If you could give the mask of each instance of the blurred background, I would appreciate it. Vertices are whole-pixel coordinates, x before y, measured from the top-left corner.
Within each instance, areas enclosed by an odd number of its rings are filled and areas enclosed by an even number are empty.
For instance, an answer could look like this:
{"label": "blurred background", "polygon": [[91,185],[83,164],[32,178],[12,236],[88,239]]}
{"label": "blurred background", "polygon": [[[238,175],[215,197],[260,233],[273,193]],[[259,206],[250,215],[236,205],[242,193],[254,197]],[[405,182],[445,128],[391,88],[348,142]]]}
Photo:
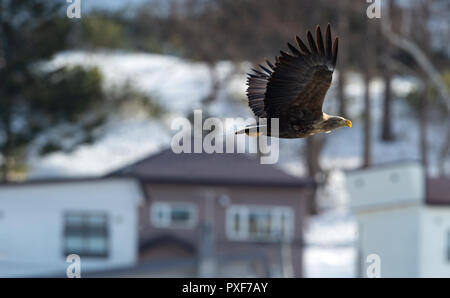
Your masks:
{"label": "blurred background", "polygon": [[[0,276],[65,276],[70,253],[80,255],[82,276],[217,277],[364,277],[376,274],[369,254],[378,254],[382,277],[450,277],[450,24],[450,3],[445,0],[382,1],[348,0],[333,1],[263,0],[84,0],[69,2],[61,0],[0,0],[0,199]],[[272,61],[296,37],[330,22],[333,36],[340,36],[338,63],[323,111],[351,119],[354,127],[299,140],[280,140],[280,159],[276,165],[261,165],[254,154],[173,154],[170,148],[172,120],[179,116],[193,120],[193,111],[201,108],[204,118],[253,118],[246,97],[246,73],[266,58]]]}

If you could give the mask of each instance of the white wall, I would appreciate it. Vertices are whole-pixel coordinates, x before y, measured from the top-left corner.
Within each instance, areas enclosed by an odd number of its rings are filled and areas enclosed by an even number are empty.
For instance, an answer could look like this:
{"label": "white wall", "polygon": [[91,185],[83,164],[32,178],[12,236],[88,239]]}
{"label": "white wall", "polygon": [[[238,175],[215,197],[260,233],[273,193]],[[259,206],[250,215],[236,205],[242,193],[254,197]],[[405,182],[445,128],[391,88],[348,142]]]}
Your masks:
{"label": "white wall", "polygon": [[81,270],[98,270],[112,267],[132,265],[137,261],[137,206],[143,197],[138,183],[134,180],[122,179],[109,179],[107,180],[97,180],[59,183],[29,184],[14,186],[0,186],[0,277],[44,275],[53,274],[64,275],[68,264],[63,255],[63,233],[64,213],[68,211],[75,211],[90,212],[97,211],[106,212],[109,219],[109,238],[110,244],[109,257],[105,259],[81,259]]}
{"label": "white wall", "polygon": [[449,249],[450,233],[450,206],[440,206],[432,207],[426,206],[424,210],[421,222],[420,233],[421,237],[420,242],[420,259],[421,277],[450,277],[450,261],[447,257],[447,250]]}
{"label": "white wall", "polygon": [[360,261],[359,259],[361,277],[367,277],[366,271],[369,264],[365,261],[369,254],[379,254],[381,261],[381,277],[418,277],[419,273],[419,230],[421,207],[412,205],[374,211],[358,213],[359,237]]}
{"label": "white wall", "polygon": [[425,194],[425,177],[421,165],[414,163],[406,163],[402,164],[395,164],[376,167],[364,170],[348,172],[346,175],[347,189],[351,198],[351,205],[353,209],[364,209],[386,205],[409,203],[414,202],[418,203],[422,202]]}
{"label": "white wall", "polygon": [[425,193],[425,177],[422,167],[419,163],[409,162],[379,166],[364,170],[348,172],[346,176],[347,188],[351,201],[350,205],[357,216],[359,231],[359,270],[361,277],[367,276],[366,271],[368,265],[366,261],[367,255],[376,254],[381,257],[381,277],[418,277],[420,273],[420,233],[421,215]]}

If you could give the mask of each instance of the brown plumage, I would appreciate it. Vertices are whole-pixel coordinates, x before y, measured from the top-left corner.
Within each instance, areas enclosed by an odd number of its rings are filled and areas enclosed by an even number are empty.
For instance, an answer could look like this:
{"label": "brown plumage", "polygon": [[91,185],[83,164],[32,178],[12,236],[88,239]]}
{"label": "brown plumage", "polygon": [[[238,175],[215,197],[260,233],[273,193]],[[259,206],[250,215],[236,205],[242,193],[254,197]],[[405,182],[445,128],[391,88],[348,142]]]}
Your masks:
{"label": "brown plumage", "polygon": [[[258,118],[267,118],[267,135],[276,136],[282,138],[303,138],[317,133],[326,132],[345,126],[351,127],[351,121],[338,116],[331,116],[321,112],[325,96],[331,84],[333,72],[336,66],[338,50],[338,37],[332,42],[330,25],[328,24],[325,35],[325,43],[322,37],[321,28],[316,26],[315,39],[309,30],[307,33],[308,48],[300,37],[296,36],[298,48],[289,43],[287,45],[291,53],[280,51],[281,55],[275,58],[275,66],[267,60],[267,67],[260,65],[261,70],[253,69],[254,73],[249,75],[247,82],[248,86],[247,93],[250,108]],[[279,118],[279,132],[275,135],[270,133],[270,118]],[[250,134],[250,128],[248,127],[236,133],[245,133]]]}

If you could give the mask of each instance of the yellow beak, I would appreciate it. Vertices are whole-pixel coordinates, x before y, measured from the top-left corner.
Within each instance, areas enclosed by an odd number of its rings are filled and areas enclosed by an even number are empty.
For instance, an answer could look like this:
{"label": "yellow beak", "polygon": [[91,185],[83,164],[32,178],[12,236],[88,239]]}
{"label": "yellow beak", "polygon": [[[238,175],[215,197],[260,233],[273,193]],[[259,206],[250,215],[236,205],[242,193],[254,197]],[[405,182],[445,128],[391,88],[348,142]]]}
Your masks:
{"label": "yellow beak", "polygon": [[345,120],[345,125],[349,127],[352,127],[352,122],[349,120]]}

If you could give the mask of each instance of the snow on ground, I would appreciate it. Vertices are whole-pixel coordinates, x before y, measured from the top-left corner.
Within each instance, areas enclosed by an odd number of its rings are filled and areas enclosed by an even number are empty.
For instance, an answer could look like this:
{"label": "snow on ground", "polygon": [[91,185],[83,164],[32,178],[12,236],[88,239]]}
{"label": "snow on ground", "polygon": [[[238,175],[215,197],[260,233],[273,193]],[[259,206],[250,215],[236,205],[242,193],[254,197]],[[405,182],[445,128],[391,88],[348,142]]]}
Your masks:
{"label": "snow on ground", "polygon": [[[322,165],[331,172],[330,186],[323,188],[319,194],[320,204],[328,211],[309,220],[306,231],[305,268],[305,275],[309,277],[351,277],[356,275],[356,252],[354,245],[357,238],[357,230],[355,220],[348,211],[341,169],[355,168],[360,165],[363,148],[363,123],[360,115],[363,108],[363,89],[361,77],[356,74],[350,74],[346,88],[349,98],[349,117],[353,123],[353,129],[342,128],[327,135],[327,142],[322,155]],[[171,117],[183,115],[201,107],[200,101],[207,94],[210,85],[208,68],[202,63],[195,63],[175,57],[150,54],[119,52],[102,52],[90,53],[77,51],[61,53],[54,58],[49,66],[54,67],[70,65],[98,66],[105,76],[107,85],[120,85],[127,81],[155,98],[171,113]],[[69,154],[55,153],[44,158],[33,157],[31,161],[31,178],[53,175],[79,176],[84,175],[100,175],[157,151],[169,144],[172,132],[162,124],[146,119],[135,118],[117,121],[108,125],[106,135],[94,145],[83,146]],[[391,143],[379,142],[381,124],[383,83],[375,79],[371,86],[373,114],[373,151],[375,163],[420,158],[418,124],[410,117],[408,108],[402,100],[395,100],[393,111],[396,118],[392,125],[398,140]],[[229,117],[248,117],[252,115],[249,108],[237,99],[245,97],[245,73],[232,76],[227,87],[220,91],[219,98],[209,109],[209,113],[222,118]],[[304,167],[300,157],[304,140],[280,140],[281,154],[279,165],[289,172],[300,175],[304,174]],[[429,127],[430,149],[430,160],[435,171],[438,151],[440,147],[440,136],[446,128],[432,122]],[[394,94],[403,95],[410,91],[417,82],[407,78],[396,78],[393,82]],[[336,114],[335,87],[331,88],[324,109],[327,113]],[[232,63],[223,62],[218,65],[220,76],[225,77],[232,69]],[[243,63],[243,69],[249,68]]]}
{"label": "snow on ground", "polygon": [[320,214],[310,218],[306,221],[305,232],[304,268],[306,277],[357,277],[357,253],[356,246],[358,235],[357,224],[355,218],[348,208],[349,198],[346,188],[345,176],[343,172],[339,170],[335,170],[329,173],[329,177],[326,185],[318,190],[318,202],[321,210],[325,210]]}
{"label": "snow on ground", "polygon": [[321,247],[307,246],[304,250],[304,276],[311,278],[348,278],[357,276],[357,268],[355,260],[357,257],[355,249],[352,247]]}
{"label": "snow on ground", "polygon": [[[201,108],[200,99],[207,95],[210,87],[209,73],[208,68],[204,63],[191,62],[177,57],[153,54],[135,53],[130,53],[118,51],[106,52],[88,52],[75,51],[71,52],[67,52],[57,55],[51,63],[51,66],[56,67],[79,65],[99,67],[103,74],[107,85],[121,85],[128,80],[133,86],[145,92],[159,100],[161,104],[169,110],[176,113],[186,113]],[[219,74],[224,77],[231,69],[232,64],[228,62],[224,62],[217,65]]]}
{"label": "snow on ground", "polygon": [[[106,87],[111,86],[120,86],[127,82],[140,90],[146,92],[170,112],[169,118],[183,115],[195,109],[201,109],[200,101],[208,93],[210,84],[208,67],[202,63],[189,62],[176,57],[148,54],[117,52],[100,52],[96,53],[80,52],[65,52],[56,56],[47,67],[52,68],[79,65],[90,67],[97,66],[103,72]],[[100,175],[157,151],[170,143],[170,124],[163,127],[159,124],[147,119],[127,119],[107,126],[108,133],[95,144],[82,146],[72,153],[55,153],[43,158],[31,157],[30,178],[38,178],[57,175],[78,176]],[[217,68],[220,76],[226,76],[231,69],[231,63],[225,62],[218,64]],[[218,105],[226,106],[221,101]],[[230,117],[234,114],[228,111]],[[248,111],[247,117],[251,115]]]}
{"label": "snow on ground", "polygon": [[356,277],[357,259],[356,240],[357,242],[357,226],[355,218],[347,211],[330,211],[311,218],[306,225],[305,234],[304,265],[305,277]]}
{"label": "snow on ground", "polygon": [[[132,119],[108,125],[108,130],[112,132],[108,134],[96,144],[92,145],[84,145],[80,147],[72,153],[68,154],[64,153],[55,153],[41,159],[33,158],[30,178],[39,178],[51,176],[95,176],[102,175],[114,169],[122,167],[137,160],[145,157],[151,152],[156,152],[162,149],[161,144],[169,142],[168,134],[164,134],[164,128],[148,120],[134,120]],[[161,133],[154,133],[160,131]]]}

